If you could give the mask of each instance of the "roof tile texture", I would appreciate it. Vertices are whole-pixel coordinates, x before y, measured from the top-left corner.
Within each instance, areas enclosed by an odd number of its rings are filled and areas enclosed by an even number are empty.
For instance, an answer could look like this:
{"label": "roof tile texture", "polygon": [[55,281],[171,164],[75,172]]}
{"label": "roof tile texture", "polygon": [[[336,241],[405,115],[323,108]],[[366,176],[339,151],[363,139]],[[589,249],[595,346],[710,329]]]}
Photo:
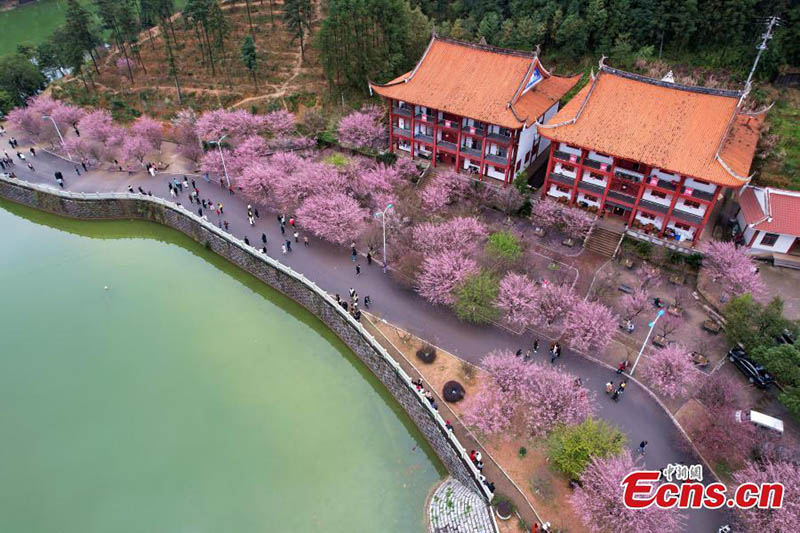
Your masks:
{"label": "roof tile texture", "polygon": [[740,197],[740,203],[746,223],[751,224],[762,221],[752,227],[757,230],[786,235],[800,236],[800,193],[768,189],[769,203],[771,216],[771,220],[763,220],[765,215],[758,201],[754,192],[751,188],[747,188]]}

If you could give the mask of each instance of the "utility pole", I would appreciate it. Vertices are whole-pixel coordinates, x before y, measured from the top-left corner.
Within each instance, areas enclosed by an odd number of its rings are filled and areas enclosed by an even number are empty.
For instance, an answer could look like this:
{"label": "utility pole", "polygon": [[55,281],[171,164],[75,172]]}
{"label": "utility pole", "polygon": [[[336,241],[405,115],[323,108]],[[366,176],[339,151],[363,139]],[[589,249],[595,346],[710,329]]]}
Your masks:
{"label": "utility pole", "polygon": [[777,16],[773,16],[768,19],[766,32],[762,36],[762,42],[757,46],[758,52],[745,84],[744,94],[742,98],[749,93],[751,86],[752,79],[764,50],[766,50],[768,41],[773,37],[773,33],[775,26],[779,24],[780,20]]}

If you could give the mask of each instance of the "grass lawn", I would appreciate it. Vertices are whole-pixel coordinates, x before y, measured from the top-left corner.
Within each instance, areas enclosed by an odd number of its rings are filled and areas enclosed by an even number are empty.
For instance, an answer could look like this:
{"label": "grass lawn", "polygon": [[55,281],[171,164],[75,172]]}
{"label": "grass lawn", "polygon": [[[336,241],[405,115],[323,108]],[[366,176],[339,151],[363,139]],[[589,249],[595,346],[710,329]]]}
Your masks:
{"label": "grass lawn", "polygon": [[[64,23],[67,4],[66,0],[37,0],[39,1],[4,11],[0,12],[0,26],[3,30],[0,34],[0,56],[15,52],[17,44],[26,43],[36,45],[41,42],[60,25]],[[175,0],[176,10],[182,9],[187,0]],[[91,0],[80,0],[83,5],[91,7]]]}

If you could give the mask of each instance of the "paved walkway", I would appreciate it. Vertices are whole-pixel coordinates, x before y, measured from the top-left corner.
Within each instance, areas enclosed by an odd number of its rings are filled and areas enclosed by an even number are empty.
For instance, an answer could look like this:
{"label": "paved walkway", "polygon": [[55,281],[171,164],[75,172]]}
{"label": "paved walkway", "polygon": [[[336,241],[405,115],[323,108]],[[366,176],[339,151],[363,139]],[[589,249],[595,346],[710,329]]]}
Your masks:
{"label": "paved walkway", "polygon": [[466,487],[454,478],[448,477],[436,489],[430,497],[428,512],[428,532],[433,533],[495,533],[495,528],[487,505],[473,490]]}
{"label": "paved walkway", "polygon": [[[246,201],[238,195],[230,195],[217,184],[195,178],[201,197],[224,204],[224,219],[229,221],[229,232],[240,238],[246,236],[253,245],[261,247],[261,233],[265,233],[268,239],[268,254],[318,283],[324,290],[346,296],[350,287],[354,287],[362,298],[368,294],[372,299],[371,312],[475,364],[489,351],[501,348],[515,350],[532,345],[531,336],[520,337],[491,326],[477,326],[459,321],[448,309],[430,304],[411,290],[399,285],[376,264],[368,267],[364,259],[358,258],[362,268],[361,276],[356,276],[349,249],[324,242],[309,235],[310,246],[304,249],[302,242],[293,245],[293,252],[283,256],[280,251],[281,244],[286,237],[282,237],[275,214],[263,208],[253,228],[247,222]],[[700,462],[685,451],[686,446],[669,416],[646,392],[631,381],[620,403],[611,402],[604,393],[604,383],[610,379],[618,382],[618,377],[606,368],[565,348],[556,364],[581,377],[584,385],[597,393],[599,415],[619,427],[627,436],[632,451],[642,439],[650,441],[643,467],[659,469],[672,462],[696,463]],[[39,157],[31,158],[23,136],[19,135],[20,149],[33,163],[36,171],[32,172],[19,162],[13,169],[19,179],[55,185],[54,170],[61,170],[65,177],[65,188],[72,191],[91,192],[126,191],[128,186],[139,187],[165,199],[179,202],[196,212],[197,206],[189,203],[187,192],[174,199],[169,196],[168,183],[175,175],[166,173],[151,177],[144,171],[129,176],[126,172],[91,171],[77,176],[73,165],[67,161],[42,151],[37,151]],[[727,511],[692,510],[687,512],[690,531],[715,532],[720,525],[730,522]],[[210,221],[217,223],[218,219],[214,211],[204,210]],[[0,138],[0,142],[7,144],[7,135]],[[541,344],[546,345],[546,337],[540,336]]]}

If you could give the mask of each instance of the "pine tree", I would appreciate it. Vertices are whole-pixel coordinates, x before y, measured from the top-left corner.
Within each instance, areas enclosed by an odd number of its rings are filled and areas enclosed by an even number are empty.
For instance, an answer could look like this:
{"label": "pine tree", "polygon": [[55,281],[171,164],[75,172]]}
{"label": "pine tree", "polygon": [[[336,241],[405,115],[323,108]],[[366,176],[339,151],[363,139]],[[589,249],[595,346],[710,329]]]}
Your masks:
{"label": "pine tree", "polygon": [[251,36],[246,36],[243,41],[241,47],[241,56],[242,62],[252,75],[255,88],[258,92],[257,77],[256,79],[257,61],[257,56],[255,44]]}
{"label": "pine tree", "polygon": [[77,0],[67,0],[67,7],[65,16],[66,20],[66,31],[67,37],[76,46],[81,50],[89,53],[95,69],[99,74],[99,69],[96,62],[94,54],[94,49],[101,42],[93,27],[89,14]]}
{"label": "pine tree", "polygon": [[313,14],[310,0],[284,0],[284,21],[289,32],[292,37],[292,42],[299,39],[301,50],[301,58],[304,58],[305,42],[304,36],[306,31],[311,32],[311,18]]}

